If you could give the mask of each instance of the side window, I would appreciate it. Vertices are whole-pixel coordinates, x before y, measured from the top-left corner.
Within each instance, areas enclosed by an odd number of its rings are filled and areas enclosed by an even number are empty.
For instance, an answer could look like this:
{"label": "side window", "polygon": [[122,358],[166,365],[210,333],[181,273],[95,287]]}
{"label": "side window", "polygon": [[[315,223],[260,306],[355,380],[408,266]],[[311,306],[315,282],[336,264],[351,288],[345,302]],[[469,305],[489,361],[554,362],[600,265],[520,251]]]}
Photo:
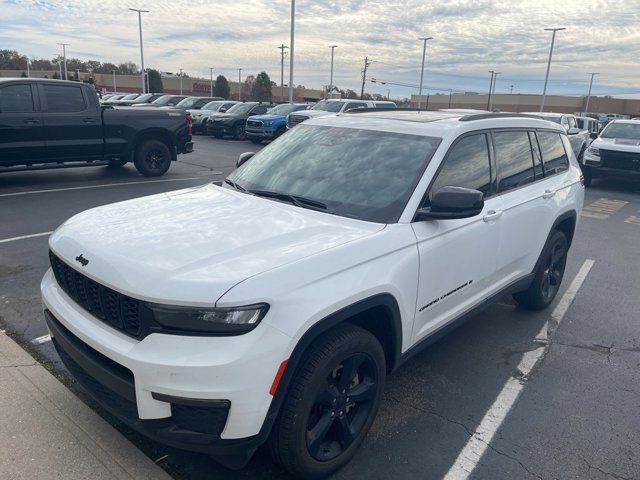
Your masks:
{"label": "side window", "polygon": [[428,202],[429,204],[433,193],[445,186],[453,186],[469,188],[479,190],[487,196],[491,193],[491,174],[487,138],[485,134],[477,134],[464,137],[454,145],[447,155],[441,168],[430,189]]}
{"label": "side window", "polygon": [[43,85],[44,94],[46,99],[48,111],[51,112],[79,112],[85,110],[87,107],[82,91],[81,87],[62,85]]}
{"label": "side window", "polygon": [[0,113],[17,113],[34,112],[34,107],[31,86],[23,84],[21,85],[10,85],[0,89]]}
{"label": "side window", "polygon": [[261,115],[266,113],[267,109],[267,107],[263,105],[259,105],[255,107],[254,108],[251,113],[253,115]]}
{"label": "side window", "polygon": [[348,111],[346,110],[354,109],[365,108],[366,106],[365,104],[354,102],[350,102],[352,103],[347,103],[343,111]]}
{"label": "side window", "polygon": [[568,170],[569,166],[569,162],[568,157],[561,139],[561,135],[555,132],[543,131],[539,131],[538,136],[546,175],[550,175]]}
{"label": "side window", "polygon": [[562,118],[561,116],[561,125],[566,129],[564,130],[568,130],[569,126],[569,123],[567,117],[563,116]]}
{"label": "side window", "polygon": [[502,193],[521,186],[531,183],[535,180],[533,157],[528,132],[524,131],[502,131],[494,133],[494,142],[495,146],[498,175],[498,192]]}

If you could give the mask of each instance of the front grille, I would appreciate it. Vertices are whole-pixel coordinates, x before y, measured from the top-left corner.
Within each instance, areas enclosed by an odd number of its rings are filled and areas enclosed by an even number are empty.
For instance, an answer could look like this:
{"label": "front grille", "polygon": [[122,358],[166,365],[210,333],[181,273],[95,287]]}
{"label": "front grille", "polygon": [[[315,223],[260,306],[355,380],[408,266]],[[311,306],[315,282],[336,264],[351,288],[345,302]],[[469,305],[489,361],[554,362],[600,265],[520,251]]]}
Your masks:
{"label": "front grille", "polygon": [[141,333],[142,315],[142,302],[122,294],[100,284],[85,276],[65,263],[50,251],[49,253],[51,266],[58,284],[76,303],[96,317],[111,326],[133,337],[139,337]]}
{"label": "front grille", "polygon": [[263,122],[261,121],[251,120],[247,120],[246,125],[252,127],[259,127],[263,126]]}
{"label": "front grille", "polygon": [[288,122],[288,127],[291,128],[303,122],[309,118],[310,117],[308,117],[304,115],[298,115],[290,114],[288,117],[287,124]]}
{"label": "front grille", "polygon": [[600,154],[603,166],[607,168],[636,171],[640,171],[640,154],[632,152],[625,152],[606,150],[601,149]]}

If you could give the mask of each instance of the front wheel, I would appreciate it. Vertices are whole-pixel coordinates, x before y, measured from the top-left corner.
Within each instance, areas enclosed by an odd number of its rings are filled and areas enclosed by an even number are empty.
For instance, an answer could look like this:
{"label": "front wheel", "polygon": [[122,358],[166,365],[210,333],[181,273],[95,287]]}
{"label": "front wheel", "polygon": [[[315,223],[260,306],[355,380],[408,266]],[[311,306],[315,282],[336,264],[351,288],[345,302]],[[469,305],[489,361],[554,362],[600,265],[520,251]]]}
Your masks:
{"label": "front wheel", "polygon": [[541,259],[535,273],[533,281],[527,290],[513,295],[520,306],[533,310],[541,310],[545,308],[553,301],[559,290],[563,277],[566,264],[568,248],[568,242],[566,236],[561,232],[556,230],[553,233],[542,254]]}
{"label": "front wheel", "polygon": [[272,430],[269,445],[275,460],[290,472],[300,478],[309,479],[322,478],[346,464],[354,455],[369,429],[376,415],[381,401],[386,372],[384,352],[379,342],[370,332],[352,325],[340,326],[317,339],[301,359],[300,368],[293,379],[278,418]]}
{"label": "front wheel", "polygon": [[136,150],[134,164],[136,168],[142,175],[150,177],[160,176],[167,172],[171,163],[171,154],[168,146],[160,140],[152,139],[142,142]]}
{"label": "front wheel", "polygon": [[238,124],[234,127],[233,132],[233,136],[235,140],[244,140],[246,137],[245,128],[244,124]]}

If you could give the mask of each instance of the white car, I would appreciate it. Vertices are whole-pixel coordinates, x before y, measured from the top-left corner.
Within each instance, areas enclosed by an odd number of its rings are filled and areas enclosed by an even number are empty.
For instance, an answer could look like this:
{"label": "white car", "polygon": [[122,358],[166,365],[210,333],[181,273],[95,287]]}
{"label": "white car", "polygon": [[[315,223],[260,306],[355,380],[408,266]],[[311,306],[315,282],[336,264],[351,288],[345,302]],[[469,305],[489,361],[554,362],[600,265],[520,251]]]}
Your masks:
{"label": "white car", "polygon": [[393,102],[389,101],[374,101],[350,99],[327,99],[319,102],[309,109],[289,114],[287,118],[287,128],[292,128],[301,123],[309,119],[358,109],[396,109],[397,105]]}
{"label": "white car", "polygon": [[612,120],[602,131],[599,137],[592,142],[585,154],[581,165],[587,186],[591,185],[592,179],[608,176],[617,176],[635,178],[640,178],[640,120]]}
{"label": "white car", "polygon": [[547,112],[528,112],[527,114],[538,116],[552,122],[560,124],[563,127],[567,134],[574,153],[579,160],[581,160],[592,139],[591,140],[590,131],[585,127],[580,127],[576,117],[571,114],[567,114]]}
{"label": "white car", "polygon": [[51,266],[41,285],[46,320],[54,344],[67,368],[100,404],[132,428],[163,443],[210,454],[229,467],[243,467],[259,445],[268,440],[277,461],[299,478],[321,478],[345,464],[354,454],[372,424],[381,402],[386,375],[445,331],[505,295],[512,294],[522,306],[538,310],[549,306],[558,291],[584,198],[580,169],[563,128],[528,116],[497,114],[462,115],[439,112],[393,111],[335,115],[309,120],[254,154],[243,154],[222,187],[212,184],[93,208],[70,218],[49,239]]}
{"label": "white car", "polygon": [[588,117],[576,117],[577,126],[582,130],[587,130],[589,133],[592,140],[598,137],[598,135],[602,128],[602,122],[594,118]]}

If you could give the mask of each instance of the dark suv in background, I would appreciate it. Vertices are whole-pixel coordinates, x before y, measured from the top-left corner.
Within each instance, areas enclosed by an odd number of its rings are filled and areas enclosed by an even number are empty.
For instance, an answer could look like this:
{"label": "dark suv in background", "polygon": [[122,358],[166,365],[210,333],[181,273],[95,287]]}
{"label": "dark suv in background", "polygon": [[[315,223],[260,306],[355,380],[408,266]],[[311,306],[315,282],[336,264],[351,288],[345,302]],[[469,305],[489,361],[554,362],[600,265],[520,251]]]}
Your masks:
{"label": "dark suv in background", "polygon": [[226,112],[212,115],[207,122],[206,133],[222,139],[225,135],[230,136],[237,140],[244,140],[246,137],[245,127],[248,117],[256,115],[262,115],[275,106],[275,104],[267,102],[245,102],[234,105]]}

